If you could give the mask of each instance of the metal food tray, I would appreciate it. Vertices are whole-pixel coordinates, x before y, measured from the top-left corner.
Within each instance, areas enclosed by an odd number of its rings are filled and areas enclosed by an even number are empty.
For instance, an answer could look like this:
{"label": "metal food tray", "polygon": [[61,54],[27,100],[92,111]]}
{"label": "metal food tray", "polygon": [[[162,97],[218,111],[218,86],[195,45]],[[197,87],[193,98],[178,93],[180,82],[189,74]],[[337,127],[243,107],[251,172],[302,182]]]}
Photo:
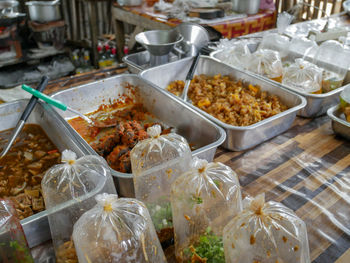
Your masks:
{"label": "metal food tray", "polygon": [[332,127],[335,133],[338,134],[347,139],[350,140],[350,123],[340,117],[340,116],[342,113],[340,112],[339,105],[336,105],[328,109],[327,114],[331,119],[332,121]]}
{"label": "metal food tray", "polygon": [[[254,85],[259,85],[262,90],[278,96],[289,108],[288,110],[249,126],[240,127],[227,124],[221,121],[190,103],[186,102],[187,105],[199,112],[204,116],[213,121],[226,130],[227,138],[222,146],[233,151],[245,150],[255,146],[287,130],[292,124],[296,116],[297,111],[305,107],[306,103],[304,98],[283,88],[276,88],[277,85],[243,71],[239,70],[206,56],[201,56],[195,71],[195,75],[202,74],[213,76],[217,74],[228,75],[236,79],[241,79]],[[141,72],[141,77],[152,82],[161,89],[165,89],[170,82],[176,80],[184,80],[192,63],[193,58],[187,58],[182,60],[153,68]],[[172,93],[171,95],[175,97]]]}
{"label": "metal food tray", "polygon": [[[258,77],[258,78],[262,78],[275,84],[276,86],[285,88],[304,97],[307,101],[307,105],[303,109],[299,110],[298,115],[304,117],[310,118],[313,117],[317,117],[326,113],[329,108],[335,104],[339,103],[339,96],[342,91],[347,85],[341,87],[330,92],[322,94],[312,94],[298,91],[268,78],[249,71],[248,72]],[[210,56],[215,59],[234,68],[236,67],[226,63],[221,60],[220,56],[223,50],[218,50],[211,53]],[[349,70],[345,77],[344,82],[346,85],[350,80],[350,74]],[[302,57],[302,54],[293,54],[297,57]],[[289,61],[288,57],[283,60]]]}
{"label": "metal food tray", "polygon": [[[86,149],[82,148],[80,144],[70,133],[68,129],[66,129],[61,119],[51,107],[44,103],[38,102],[26,123],[40,125],[50,139],[57,147],[60,152],[66,149],[69,149],[73,151],[80,157],[89,153]],[[21,224],[25,233],[29,247],[33,247],[42,243],[50,239],[51,238],[49,225],[47,216],[52,210],[43,211],[21,220]],[[0,105],[0,123],[1,131],[14,128],[27,104],[29,100],[19,100],[17,101],[11,102]]]}
{"label": "metal food tray", "polygon": [[[150,68],[150,55],[149,51],[143,51],[136,53],[125,56],[122,58],[123,62],[127,64],[128,68],[131,73],[136,74],[140,73],[143,70]],[[171,53],[170,52],[169,57],[169,61],[172,62],[180,59],[175,54]]]}
{"label": "metal food tray", "polygon": [[[52,97],[61,101],[70,107],[84,113],[89,113],[98,109],[99,105],[118,98],[126,91],[123,84],[127,83],[136,86],[144,107],[160,121],[170,126],[175,127],[176,132],[186,138],[189,142],[197,145],[199,148],[193,151],[193,156],[212,161],[217,148],[220,145],[224,142],[226,135],[223,129],[205,118],[180,100],[171,96],[168,92],[155,88],[153,85],[136,75],[129,75],[125,74],[98,81],[53,94]],[[134,197],[134,192],[132,174],[122,173],[111,169],[116,183],[118,195],[129,197]],[[65,121],[65,125],[84,147],[89,149],[91,153],[98,155],[81,136]],[[66,120],[73,118],[78,116],[68,112],[57,110],[60,115]]]}

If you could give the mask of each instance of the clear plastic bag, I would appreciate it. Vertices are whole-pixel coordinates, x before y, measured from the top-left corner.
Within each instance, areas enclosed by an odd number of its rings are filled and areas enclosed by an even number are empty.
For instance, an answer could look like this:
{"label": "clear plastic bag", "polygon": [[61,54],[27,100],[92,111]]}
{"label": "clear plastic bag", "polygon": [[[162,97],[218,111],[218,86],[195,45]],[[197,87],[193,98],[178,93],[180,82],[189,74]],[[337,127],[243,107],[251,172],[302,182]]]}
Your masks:
{"label": "clear plastic bag", "polygon": [[156,125],[147,129],[150,138],[140,142],[131,150],[131,161],[136,199],[143,201],[149,210],[153,222],[158,235],[161,242],[165,242],[173,237],[173,232],[172,217],[170,201],[170,188],[172,183],[181,174],[189,169],[192,156],[190,148],[186,140],[179,135],[172,133],[165,135],[160,135],[161,129],[160,125]]}
{"label": "clear plastic bag", "polygon": [[55,165],[47,171],[41,183],[42,187],[43,195],[48,212],[48,216],[53,244],[58,263],[70,262],[77,262],[73,244],[71,238],[74,224],[84,212],[92,208],[96,203],[94,198],[97,194],[106,192],[107,193],[115,194],[116,192],[109,168],[105,160],[98,156],[84,156],[78,159],[75,153],[66,149],[62,154],[62,164]]}
{"label": "clear plastic bag", "polygon": [[243,201],[244,210],[235,217],[225,226],[223,239],[226,263],[234,262],[247,263],[255,262],[268,263],[273,263],[277,262],[284,263],[290,262],[297,263],[309,263],[310,261],[307,232],[305,223],[290,209],[279,203],[272,201],[265,203],[265,198],[264,194],[260,194],[255,199],[247,198]]}
{"label": "clear plastic bag", "polygon": [[248,70],[276,81],[281,82],[282,78],[282,73],[283,71],[281,59],[279,54],[277,51],[266,49],[259,49],[251,55],[249,64],[248,64],[247,68]]}
{"label": "clear plastic bag", "polygon": [[322,93],[322,76],[323,70],[315,65],[300,58],[295,60],[295,62],[284,69],[283,79],[281,83],[287,86],[298,91],[308,93]]}
{"label": "clear plastic bag", "polygon": [[26,239],[21,225],[19,220],[16,215],[16,210],[12,203],[8,200],[0,199],[0,262],[7,263],[34,263],[30,250],[28,247]]}
{"label": "clear plastic bag", "polygon": [[294,38],[290,41],[288,57],[288,60],[292,62],[296,59],[298,58],[302,58],[306,60],[311,61],[313,60],[318,50],[318,46],[316,42],[305,37],[300,37],[302,38]]}
{"label": "clear plastic bag", "polygon": [[282,60],[288,55],[289,51],[288,51],[290,43],[290,39],[287,37],[277,33],[271,33],[264,35],[258,49],[269,49],[277,51],[279,53]]}
{"label": "clear plastic bag", "polygon": [[250,58],[251,54],[247,44],[246,42],[235,42],[228,48],[223,50],[223,51],[218,54],[217,58],[223,62],[233,66],[240,69],[244,69],[247,68]]}
{"label": "clear plastic bag", "polygon": [[323,93],[329,92],[342,86],[345,77],[347,72],[350,65],[350,51],[345,49],[338,41],[330,40],[322,43],[319,47],[314,59],[314,64],[324,69],[322,80],[322,89]]}
{"label": "clear plastic bag", "polygon": [[80,263],[124,263],[155,262],[159,263],[166,262],[166,260],[147,209],[142,202],[137,201],[136,199],[122,198],[118,199],[117,195],[100,194],[96,197],[97,205],[82,215],[80,219],[75,223],[74,227],[73,238],[79,260]]}
{"label": "clear plastic bag", "polygon": [[[192,163],[192,169],[182,175],[172,184],[171,191],[171,200],[175,237],[175,254],[178,262],[187,262],[199,257],[202,258],[207,258],[208,262],[224,262],[224,256],[222,242],[222,235],[224,226],[228,223],[230,219],[242,210],[242,198],[238,178],[234,171],[229,167],[221,163],[209,163],[206,161],[195,158]],[[206,242],[209,238],[212,242]]]}

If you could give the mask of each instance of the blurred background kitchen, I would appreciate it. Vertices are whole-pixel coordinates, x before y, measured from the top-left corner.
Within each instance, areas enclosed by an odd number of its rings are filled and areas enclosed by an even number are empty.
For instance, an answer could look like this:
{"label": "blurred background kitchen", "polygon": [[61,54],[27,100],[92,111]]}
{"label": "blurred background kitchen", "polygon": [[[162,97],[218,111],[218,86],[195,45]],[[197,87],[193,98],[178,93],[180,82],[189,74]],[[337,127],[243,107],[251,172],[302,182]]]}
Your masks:
{"label": "blurred background kitchen", "polygon": [[283,11],[288,11],[295,16],[293,23],[317,18],[341,12],[343,0],[309,0],[305,1],[289,0],[204,0],[200,1],[192,0],[177,0],[168,2],[153,0],[61,0],[50,1],[0,0],[0,89],[15,87],[23,83],[29,84],[38,82],[43,75],[48,75],[52,80],[63,77],[99,70],[126,68],[122,58],[133,53],[142,51],[143,47],[135,42],[135,35],[145,30],[156,29],[168,29],[184,22],[192,22],[201,24],[209,31],[210,41],[214,42],[223,37],[228,38],[275,28],[277,14]]}

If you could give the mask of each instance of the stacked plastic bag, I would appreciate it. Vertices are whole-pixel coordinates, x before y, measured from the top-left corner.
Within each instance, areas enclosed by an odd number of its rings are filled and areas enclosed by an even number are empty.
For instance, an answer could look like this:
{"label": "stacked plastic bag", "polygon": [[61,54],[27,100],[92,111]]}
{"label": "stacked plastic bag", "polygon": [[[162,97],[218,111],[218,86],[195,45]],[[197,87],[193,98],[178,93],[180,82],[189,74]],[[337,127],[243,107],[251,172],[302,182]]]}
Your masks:
{"label": "stacked plastic bag", "polygon": [[100,193],[107,193],[116,194],[116,192],[109,168],[104,159],[98,156],[85,156],[78,159],[75,153],[66,149],[62,154],[62,163],[54,166],[47,171],[41,183],[48,216],[53,244],[58,263],[71,262],[78,262],[76,256],[73,242],[71,241],[74,224],[84,212],[92,208],[96,203],[94,197]]}
{"label": "stacked plastic bag", "polygon": [[161,128],[158,124],[146,130],[150,138],[139,142],[132,150],[130,155],[133,174],[133,178],[136,198],[145,203],[149,211],[158,235],[161,242],[165,242],[173,237],[173,230],[172,215],[170,201],[170,187],[174,180],[178,178],[181,174],[189,169],[190,162],[192,157],[190,148],[186,140],[179,135],[172,133],[165,135],[161,135]]}
{"label": "stacked plastic bag", "polygon": [[295,63],[292,64],[285,68],[283,76],[282,83],[287,86],[300,92],[311,93],[317,94],[318,93],[322,93],[322,76],[323,70],[315,65],[300,58],[295,60]]}
{"label": "stacked plastic bag", "polygon": [[83,214],[74,226],[73,238],[79,260],[80,263],[131,263],[154,262],[161,263],[166,261],[163,251],[158,239],[149,214],[146,207],[140,202],[134,199],[124,198],[118,199],[117,195],[100,194],[96,197],[97,205],[90,210]]}
{"label": "stacked plastic bag", "polygon": [[299,218],[295,214],[292,210],[279,203],[271,201],[266,203],[263,194],[254,199],[246,198],[243,202],[244,210],[235,217],[229,223],[224,229],[224,235],[223,240],[225,253],[226,263],[238,262],[243,263],[259,262],[264,263],[276,263],[274,262],[285,263],[289,262],[298,263],[309,263],[310,261],[306,224]]}

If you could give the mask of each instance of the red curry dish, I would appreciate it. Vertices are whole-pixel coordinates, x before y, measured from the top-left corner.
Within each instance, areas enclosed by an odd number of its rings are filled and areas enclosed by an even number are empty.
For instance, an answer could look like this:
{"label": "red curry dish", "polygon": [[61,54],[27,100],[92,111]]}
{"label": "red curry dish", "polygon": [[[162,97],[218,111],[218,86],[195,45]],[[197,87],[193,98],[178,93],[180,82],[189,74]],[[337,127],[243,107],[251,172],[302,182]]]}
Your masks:
{"label": "red curry dish", "polygon": [[[131,173],[130,152],[133,147],[141,140],[148,138],[146,129],[156,123],[154,118],[144,107],[141,103],[137,103],[132,99],[124,95],[118,100],[113,102],[108,105],[106,104],[101,105],[98,110],[87,115],[100,123],[116,123],[115,126],[107,128],[100,128],[89,125],[86,121],[79,117],[69,120],[70,125],[84,138],[97,153],[106,159],[111,168],[117,171],[125,173]],[[170,132],[170,129],[163,130],[163,134]],[[128,87],[131,89],[134,87],[130,86]]]}
{"label": "red curry dish", "polygon": [[[0,198],[8,198],[12,200],[16,208],[19,219],[23,219],[45,209],[44,201],[42,196],[41,187],[41,181],[47,169],[56,164],[60,163],[61,156],[56,147],[47,136],[41,127],[35,124],[26,124],[8,153],[4,157],[0,159]],[[0,132],[0,150],[5,145],[13,129]]]}

